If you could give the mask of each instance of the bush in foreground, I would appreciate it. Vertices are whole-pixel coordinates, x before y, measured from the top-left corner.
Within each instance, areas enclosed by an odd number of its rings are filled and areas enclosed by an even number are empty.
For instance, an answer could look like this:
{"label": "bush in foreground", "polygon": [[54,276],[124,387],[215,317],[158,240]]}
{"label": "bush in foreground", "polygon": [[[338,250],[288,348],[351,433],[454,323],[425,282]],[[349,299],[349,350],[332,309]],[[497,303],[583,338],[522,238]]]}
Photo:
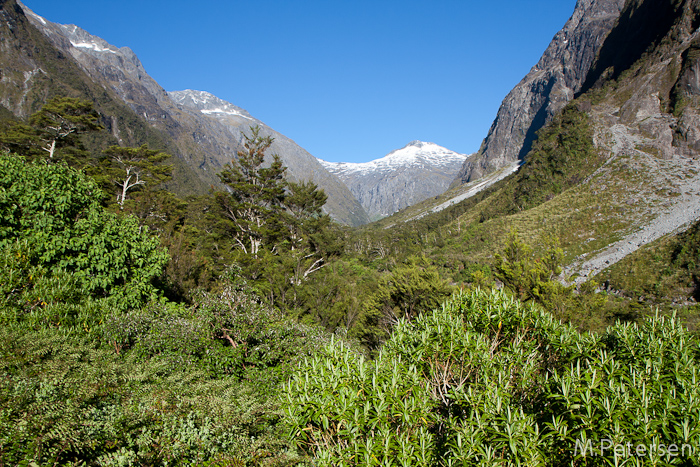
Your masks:
{"label": "bush in foreground", "polygon": [[603,465],[694,465],[700,453],[700,380],[697,367],[700,354],[697,340],[674,319],[652,318],[641,324],[617,324],[600,335],[582,334],[556,320],[533,304],[524,305],[503,293],[476,291],[456,296],[441,308],[410,321],[402,320],[375,361],[366,361],[338,342],[327,345],[324,355],[306,361],[285,388],[285,419],[297,447],[318,458],[319,465]]}

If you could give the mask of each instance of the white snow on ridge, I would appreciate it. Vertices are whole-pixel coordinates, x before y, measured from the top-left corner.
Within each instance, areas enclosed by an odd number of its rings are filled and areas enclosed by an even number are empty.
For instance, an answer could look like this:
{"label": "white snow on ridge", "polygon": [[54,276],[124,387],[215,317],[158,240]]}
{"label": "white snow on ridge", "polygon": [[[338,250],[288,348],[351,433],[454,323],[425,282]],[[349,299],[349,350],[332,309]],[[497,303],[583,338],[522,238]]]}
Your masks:
{"label": "white snow on ridge", "polygon": [[47,24],[46,20],[42,17],[32,11],[27,9],[24,5],[20,3],[20,4],[23,9],[23,10],[27,11],[36,19],[46,26]]}
{"label": "white snow on ridge", "polygon": [[319,159],[320,163],[328,170],[336,174],[344,174],[391,171],[401,167],[420,165],[445,166],[464,162],[469,155],[460,154],[433,143],[417,141],[413,141],[404,147],[394,151],[379,159],[363,163],[340,163],[323,161]]}
{"label": "white snow on ridge", "polygon": [[70,41],[72,46],[78,48],[85,48],[93,50],[97,52],[107,52],[117,54],[117,51],[112,50],[104,47],[94,42],[81,42],[75,43],[77,42]]}
{"label": "white snow on ridge", "polygon": [[206,91],[188,90],[178,91],[169,92],[169,95],[178,103],[198,110],[205,115],[227,115],[240,117],[254,121],[258,121],[246,111]]}
{"label": "white snow on ridge", "polygon": [[229,109],[214,108],[216,109],[202,109],[200,112],[207,115],[212,114],[222,114],[226,115],[237,116],[251,120],[255,120],[253,118],[242,113],[238,111]]}

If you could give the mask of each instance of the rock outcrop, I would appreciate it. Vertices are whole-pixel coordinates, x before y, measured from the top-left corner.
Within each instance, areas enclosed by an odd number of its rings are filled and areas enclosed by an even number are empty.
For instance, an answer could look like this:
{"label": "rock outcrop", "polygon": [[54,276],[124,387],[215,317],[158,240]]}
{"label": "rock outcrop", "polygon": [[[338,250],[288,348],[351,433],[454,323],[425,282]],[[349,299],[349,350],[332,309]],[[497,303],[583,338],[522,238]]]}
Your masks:
{"label": "rock outcrop", "polygon": [[625,0],[579,0],[572,16],[561,30],[557,33],[539,61],[515,88],[504,99],[486,138],[477,154],[466,160],[454,183],[459,184],[475,180],[488,173],[511,164],[518,159],[523,159],[529,150],[538,130],[558,111],[566,105],[582,87],[597,53],[614,24],[625,4]]}

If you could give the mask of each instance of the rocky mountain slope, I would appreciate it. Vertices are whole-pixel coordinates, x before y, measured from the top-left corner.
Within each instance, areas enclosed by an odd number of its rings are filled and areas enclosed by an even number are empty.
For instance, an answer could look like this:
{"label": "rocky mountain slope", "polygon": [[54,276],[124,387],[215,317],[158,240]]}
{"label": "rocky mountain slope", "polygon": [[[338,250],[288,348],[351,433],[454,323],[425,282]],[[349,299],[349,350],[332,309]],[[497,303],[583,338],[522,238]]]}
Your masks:
{"label": "rocky mountain slope", "polygon": [[590,64],[588,76],[581,79],[581,92],[544,127],[518,171],[518,159],[484,177],[452,188],[436,200],[428,200],[381,221],[377,229],[425,229],[424,238],[441,240],[435,245],[421,245],[425,253],[467,264],[492,261],[494,252],[502,248],[511,229],[515,229],[532,244],[543,244],[553,235],[560,240],[564,253],[565,276],[578,284],[594,276],[600,283],[613,278],[612,271],[625,261],[624,277],[631,282],[635,273],[634,258],[645,245],[664,241],[699,221],[700,212],[700,0],[628,0]]}
{"label": "rocky mountain slope", "polygon": [[455,184],[467,183],[502,167],[508,166],[518,159],[523,159],[529,150],[538,130],[558,111],[579,92],[597,53],[623,8],[626,0],[579,0],[572,16],[561,30],[557,33],[539,61],[503,101],[495,119],[478,153],[466,161],[455,180]]}
{"label": "rocky mountain slope", "polygon": [[338,176],[348,187],[372,219],[378,219],[392,214],[402,209],[443,193],[449,186],[467,156],[459,154],[433,143],[414,141],[404,147],[394,151],[379,159],[364,163],[339,163],[320,161],[328,171]]}
{"label": "rocky mountain slope", "polygon": [[[231,104],[225,103],[208,94],[195,91],[186,91],[170,94],[148,75],[138,58],[128,47],[118,48],[74,25],[61,25],[53,23],[35,14],[25,6],[17,2],[33,26],[44,34],[63,61],[74,61],[91,82],[118,98],[152,129],[156,130],[177,149],[176,154],[204,185],[219,185],[217,174],[224,164],[228,163],[241,147],[242,136],[252,124],[261,126],[263,135],[271,135],[275,140],[271,150],[280,155],[292,179],[313,179],[328,195],[327,211],[339,222],[354,225],[365,223],[369,220],[359,203],[341,181],[327,172],[315,158],[288,138],[242,111],[237,116],[231,113],[213,112],[209,104],[229,109],[236,108]],[[122,124],[112,115],[107,115],[106,125],[120,144],[134,139],[132,126]],[[39,66],[24,73],[41,73]],[[14,4],[13,0],[5,0],[7,6]]]}
{"label": "rocky mountain slope", "polygon": [[611,193],[610,202],[624,207],[624,216],[614,216],[628,227],[619,231],[617,240],[598,250],[579,256],[568,270],[583,277],[595,275],[645,245],[666,235],[683,231],[700,218],[700,29],[700,0],[670,1],[630,0],[624,9],[617,24],[604,43],[586,82],[589,90],[579,99],[590,99],[592,103],[590,113],[597,125],[596,145],[608,155],[607,162],[585,181],[593,192]]}

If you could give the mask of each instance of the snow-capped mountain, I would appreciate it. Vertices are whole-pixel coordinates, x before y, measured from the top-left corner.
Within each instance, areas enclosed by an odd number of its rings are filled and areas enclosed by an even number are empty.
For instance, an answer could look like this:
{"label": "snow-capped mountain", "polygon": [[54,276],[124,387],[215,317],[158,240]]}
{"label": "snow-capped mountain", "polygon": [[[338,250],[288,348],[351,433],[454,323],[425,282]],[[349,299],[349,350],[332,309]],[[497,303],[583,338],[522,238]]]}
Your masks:
{"label": "snow-capped mountain", "polygon": [[203,114],[217,116],[239,117],[248,120],[254,124],[263,124],[260,121],[254,118],[245,110],[219,98],[210,93],[204,91],[190,90],[170,92],[168,94],[173,101],[179,105],[198,109]]}
{"label": "snow-capped mountain", "polygon": [[379,159],[363,163],[341,163],[320,161],[327,170],[336,175],[344,182],[359,201],[371,218],[376,219],[390,215],[399,210],[427,199],[442,194],[447,189],[468,156],[464,154],[457,153],[434,143],[414,141],[404,147],[394,151]]}

